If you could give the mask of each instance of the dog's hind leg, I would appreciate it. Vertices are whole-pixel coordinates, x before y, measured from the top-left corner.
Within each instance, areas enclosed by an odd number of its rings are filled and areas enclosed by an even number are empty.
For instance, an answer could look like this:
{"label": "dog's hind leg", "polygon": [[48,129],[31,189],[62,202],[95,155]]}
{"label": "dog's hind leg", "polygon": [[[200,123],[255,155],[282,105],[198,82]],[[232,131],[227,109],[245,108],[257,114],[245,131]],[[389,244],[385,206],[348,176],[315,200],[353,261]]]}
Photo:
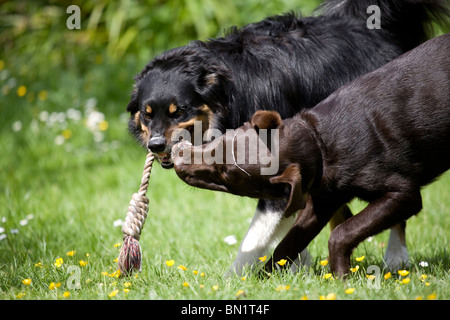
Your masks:
{"label": "dog's hind leg", "polygon": [[[270,249],[278,244],[280,240],[284,237],[291,228],[295,221],[297,215],[293,215],[288,218],[284,217],[284,209],[286,205],[286,201],[279,201],[259,200],[257,208],[252,220],[249,228],[242,242],[241,242],[237,256],[226,276],[231,276],[235,274],[242,275],[245,268],[256,269],[258,263],[260,262],[258,258],[262,257],[268,254]],[[309,253],[305,250],[301,255],[303,264],[308,263],[309,259]]]}
{"label": "dog's hind leg", "polygon": [[349,219],[335,228],[330,235],[329,244],[330,264],[332,272],[339,276],[343,276],[349,273],[350,263],[350,256],[353,249],[363,240],[397,224],[401,223],[417,213],[421,210],[422,206],[420,190],[413,187],[409,190],[404,187],[402,191],[394,192],[389,192],[378,199],[370,202],[366,208],[358,214]]}
{"label": "dog's hind leg", "polygon": [[[408,264],[409,256],[408,251],[406,246],[405,235],[406,222],[393,226],[390,230],[389,240],[384,258],[385,263],[387,268],[391,271],[396,271],[403,267],[409,267],[409,262]],[[340,224],[344,222],[348,219],[352,217],[352,213],[346,204],[334,214],[330,221],[330,226],[331,232]]]}

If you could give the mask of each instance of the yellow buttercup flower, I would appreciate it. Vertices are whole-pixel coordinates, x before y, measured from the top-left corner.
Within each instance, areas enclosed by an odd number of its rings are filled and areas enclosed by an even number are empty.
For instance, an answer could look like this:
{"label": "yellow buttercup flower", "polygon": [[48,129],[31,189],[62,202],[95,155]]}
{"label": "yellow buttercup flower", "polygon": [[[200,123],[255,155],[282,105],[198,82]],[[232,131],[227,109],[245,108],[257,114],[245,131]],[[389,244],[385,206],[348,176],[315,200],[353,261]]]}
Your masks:
{"label": "yellow buttercup flower", "polygon": [[105,121],[100,122],[98,126],[99,126],[99,130],[101,131],[105,131],[107,130],[109,125],[108,126],[108,122],[104,120]]}
{"label": "yellow buttercup flower", "polygon": [[409,273],[409,271],[405,270],[400,270],[399,269],[398,274],[402,276],[407,276]]}
{"label": "yellow buttercup flower", "polygon": [[38,99],[42,101],[43,101],[47,100],[48,94],[49,93],[45,90],[43,90],[39,92],[38,95]]}
{"label": "yellow buttercup flower", "polygon": [[266,255],[262,257],[257,258],[260,260],[260,262],[264,262],[267,258],[267,255]]}
{"label": "yellow buttercup flower", "polygon": [[357,266],[353,268],[350,268],[350,270],[353,274],[354,273],[359,270],[359,266]]}
{"label": "yellow buttercup flower", "polygon": [[23,292],[18,294],[17,293],[16,298],[21,299],[26,293],[27,292]]}
{"label": "yellow buttercup flower", "polygon": [[237,298],[241,296],[241,295],[245,296],[245,291],[241,289],[237,291],[235,295]]}
{"label": "yellow buttercup flower", "polygon": [[120,290],[115,290],[111,291],[108,295],[108,297],[111,297],[109,298],[116,296],[119,291]]}
{"label": "yellow buttercup flower", "polygon": [[174,265],[175,261],[173,260],[166,260],[166,265],[170,267]]}
{"label": "yellow buttercup flower", "polygon": [[370,280],[372,280],[376,278],[376,276],[374,275],[366,275],[366,278]]}
{"label": "yellow buttercup flower", "polygon": [[[66,129],[62,131],[62,135],[66,141],[72,137],[72,131],[70,129]],[[77,251],[70,251],[74,253],[73,254],[69,256],[73,256],[76,252]],[[66,254],[69,255],[69,252]]]}
{"label": "yellow buttercup flower", "polygon": [[64,258],[57,258],[55,261],[54,265],[58,268],[60,268],[64,262],[63,259]]}
{"label": "yellow buttercup flower", "polygon": [[354,293],[355,289],[356,288],[349,288],[345,290],[346,295],[347,294],[351,294]]}
{"label": "yellow buttercup flower", "polygon": [[364,256],[356,257],[355,260],[359,262],[360,262],[364,260],[365,256],[363,255]]}
{"label": "yellow buttercup flower", "polygon": [[321,260],[320,263],[322,266],[326,266],[328,264],[328,260]]}
{"label": "yellow buttercup flower", "polygon": [[403,285],[404,284],[408,284],[410,282],[410,278],[405,278],[403,279],[402,280]]}
{"label": "yellow buttercup flower", "polygon": [[325,279],[332,279],[333,277],[332,278],[332,273],[327,273],[322,277]]}
{"label": "yellow buttercup flower", "polygon": [[331,293],[326,296],[326,300],[336,300],[337,297],[335,293]]}
{"label": "yellow buttercup flower", "polygon": [[278,261],[277,260],[277,264],[281,265],[279,266],[284,266],[286,264],[287,260],[286,259],[282,259]]}
{"label": "yellow buttercup flower", "polygon": [[74,250],[70,251],[69,250],[66,254],[66,255],[71,257],[75,255],[76,253],[76,251]]}
{"label": "yellow buttercup flower", "polygon": [[21,86],[17,89],[17,95],[20,97],[22,97],[26,95],[27,91],[27,90],[26,86],[23,85]]}
{"label": "yellow buttercup flower", "polygon": [[180,265],[176,268],[182,270],[184,271],[188,269],[184,266],[182,265],[181,265]]}
{"label": "yellow buttercup flower", "polygon": [[42,268],[43,267],[42,262],[39,262],[35,264],[35,267],[39,267]]}
{"label": "yellow buttercup flower", "polygon": [[49,290],[53,290],[60,287],[61,286],[61,282],[56,283],[52,282],[51,282],[49,286]]}
{"label": "yellow buttercup flower", "polygon": [[130,282],[125,282],[124,285],[125,288],[131,287],[132,283]]}
{"label": "yellow buttercup flower", "polygon": [[290,285],[285,285],[287,286],[282,285],[278,285],[276,289],[274,290],[279,291],[286,291],[290,289]]}
{"label": "yellow buttercup flower", "polygon": [[63,293],[63,297],[68,298],[70,297],[70,292],[67,291]]}
{"label": "yellow buttercup flower", "polygon": [[391,272],[389,272],[384,275],[384,279],[386,280],[392,277],[392,276]]}
{"label": "yellow buttercup flower", "polygon": [[121,246],[121,245],[120,241],[119,243],[114,244],[114,248],[115,246],[116,248]]}
{"label": "yellow buttercup flower", "polygon": [[88,263],[88,261],[80,260],[79,259],[79,264],[81,267],[85,267]]}
{"label": "yellow buttercup flower", "polygon": [[432,294],[427,296],[427,299],[430,300],[435,300],[437,298],[437,294],[435,293]]}
{"label": "yellow buttercup flower", "polygon": [[189,287],[189,283],[188,282],[184,282],[183,285],[183,287]]}
{"label": "yellow buttercup flower", "polygon": [[28,279],[24,279],[23,278],[22,283],[28,286],[31,285],[32,281],[33,280],[29,278]]}

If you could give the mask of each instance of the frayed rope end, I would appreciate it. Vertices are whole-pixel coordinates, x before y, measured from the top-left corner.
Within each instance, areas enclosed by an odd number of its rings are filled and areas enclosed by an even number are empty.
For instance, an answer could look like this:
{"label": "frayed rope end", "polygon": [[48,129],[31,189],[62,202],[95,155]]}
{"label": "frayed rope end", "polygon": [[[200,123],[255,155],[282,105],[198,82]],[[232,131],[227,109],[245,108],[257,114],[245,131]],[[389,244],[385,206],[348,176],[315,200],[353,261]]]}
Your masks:
{"label": "frayed rope end", "polygon": [[138,240],[130,236],[126,236],[124,240],[119,254],[118,261],[118,267],[120,271],[122,276],[129,276],[135,271],[141,272],[142,253],[140,244]]}

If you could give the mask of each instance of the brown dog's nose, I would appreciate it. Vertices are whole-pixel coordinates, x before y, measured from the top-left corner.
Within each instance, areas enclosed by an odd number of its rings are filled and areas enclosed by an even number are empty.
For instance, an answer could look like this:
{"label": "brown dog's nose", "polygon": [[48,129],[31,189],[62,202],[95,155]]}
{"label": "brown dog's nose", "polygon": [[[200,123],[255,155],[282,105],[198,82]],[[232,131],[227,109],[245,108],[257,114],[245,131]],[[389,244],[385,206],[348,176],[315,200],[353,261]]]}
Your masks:
{"label": "brown dog's nose", "polygon": [[166,147],[166,141],[164,137],[160,136],[156,136],[156,137],[151,138],[148,143],[148,148],[154,153],[159,153],[164,151]]}

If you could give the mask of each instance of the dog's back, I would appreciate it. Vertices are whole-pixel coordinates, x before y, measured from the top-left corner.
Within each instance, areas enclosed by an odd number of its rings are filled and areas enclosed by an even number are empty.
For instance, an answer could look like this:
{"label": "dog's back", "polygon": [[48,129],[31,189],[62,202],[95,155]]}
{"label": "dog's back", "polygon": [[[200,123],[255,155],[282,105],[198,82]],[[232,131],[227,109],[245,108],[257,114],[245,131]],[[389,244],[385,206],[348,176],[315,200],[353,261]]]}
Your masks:
{"label": "dog's back", "polygon": [[392,172],[399,176],[413,177],[414,183],[426,185],[450,167],[450,33],[431,40],[375,71],[356,80],[340,89],[312,110],[320,118],[318,130],[328,148],[326,161],[329,165],[328,169],[333,170],[340,179],[340,186],[364,184],[364,188],[375,189],[386,182],[387,177],[393,178]]}

